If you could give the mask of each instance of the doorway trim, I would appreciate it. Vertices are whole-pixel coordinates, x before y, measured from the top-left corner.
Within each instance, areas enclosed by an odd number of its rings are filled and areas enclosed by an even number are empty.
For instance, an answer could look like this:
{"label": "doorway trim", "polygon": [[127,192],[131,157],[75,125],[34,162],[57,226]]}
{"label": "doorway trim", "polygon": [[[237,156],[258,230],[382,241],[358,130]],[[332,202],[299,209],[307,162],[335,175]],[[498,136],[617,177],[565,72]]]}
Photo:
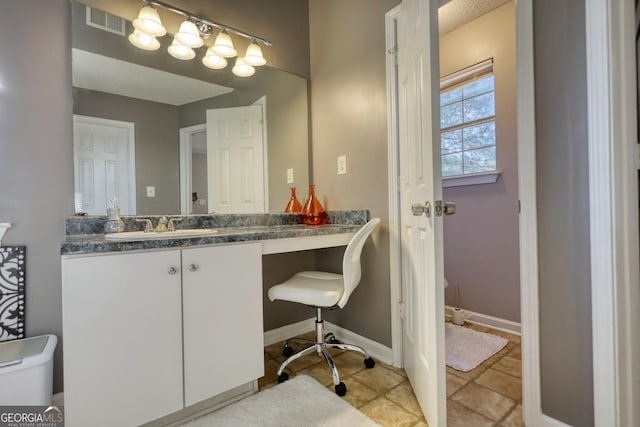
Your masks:
{"label": "doorway trim", "polygon": [[192,194],[192,155],[193,149],[191,135],[202,132],[206,132],[206,124],[199,124],[179,129],[180,153],[180,211],[182,215],[192,214],[193,210],[191,194]]}
{"label": "doorway trim", "polygon": [[[519,198],[521,202],[520,227],[520,268],[521,314],[523,357],[523,419],[526,425],[548,425],[552,420],[542,415],[540,383],[538,288],[536,169],[535,152],[535,120],[533,10],[532,0],[516,0],[517,70],[517,134]],[[398,145],[397,94],[397,47],[396,24],[400,5],[385,14],[386,41],[388,152],[390,262],[391,323],[393,365],[402,367],[402,309],[400,239]]]}

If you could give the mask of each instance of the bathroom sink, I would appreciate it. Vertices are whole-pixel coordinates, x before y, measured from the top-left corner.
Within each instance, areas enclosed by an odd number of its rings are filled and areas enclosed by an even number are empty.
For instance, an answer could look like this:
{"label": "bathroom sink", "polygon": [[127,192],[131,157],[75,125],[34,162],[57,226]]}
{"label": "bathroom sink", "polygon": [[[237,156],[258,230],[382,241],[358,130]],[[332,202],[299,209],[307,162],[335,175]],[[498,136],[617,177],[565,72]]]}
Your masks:
{"label": "bathroom sink", "polygon": [[104,235],[106,240],[128,241],[143,240],[153,240],[162,239],[181,238],[204,237],[216,234],[219,231],[215,229],[178,229],[180,230],[161,232],[148,232],[140,231],[128,232],[112,233]]}

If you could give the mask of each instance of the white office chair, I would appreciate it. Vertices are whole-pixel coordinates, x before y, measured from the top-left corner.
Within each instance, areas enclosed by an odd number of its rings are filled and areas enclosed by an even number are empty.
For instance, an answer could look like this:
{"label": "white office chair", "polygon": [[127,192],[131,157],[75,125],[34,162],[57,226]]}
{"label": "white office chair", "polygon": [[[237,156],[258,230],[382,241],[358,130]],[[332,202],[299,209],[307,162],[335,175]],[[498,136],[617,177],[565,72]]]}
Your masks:
{"label": "white office chair", "polygon": [[[280,300],[301,303],[315,307],[317,315],[316,322],[316,337],[315,341],[296,338],[285,341],[283,353],[288,358],[281,364],[277,373],[278,377],[278,384],[288,380],[288,374],[283,371],[287,365],[306,354],[315,351],[323,355],[331,370],[336,393],[340,396],[344,396],[347,390],[345,384],[341,381],[336,367],[332,358],[327,349],[334,348],[356,351],[363,355],[366,368],[374,368],[375,362],[364,349],[358,346],[338,342],[332,334],[324,335],[324,325],[321,313],[322,308],[332,309],[344,307],[353,291],[359,284],[361,277],[361,271],[360,258],[363,246],[371,233],[380,222],[380,218],[374,218],[362,227],[353,237],[348,244],[343,257],[343,274],[338,274],[314,271],[304,271],[296,274],[288,280],[269,289],[268,296],[271,301]],[[292,348],[287,345],[292,340],[310,342],[310,346],[294,354]]]}

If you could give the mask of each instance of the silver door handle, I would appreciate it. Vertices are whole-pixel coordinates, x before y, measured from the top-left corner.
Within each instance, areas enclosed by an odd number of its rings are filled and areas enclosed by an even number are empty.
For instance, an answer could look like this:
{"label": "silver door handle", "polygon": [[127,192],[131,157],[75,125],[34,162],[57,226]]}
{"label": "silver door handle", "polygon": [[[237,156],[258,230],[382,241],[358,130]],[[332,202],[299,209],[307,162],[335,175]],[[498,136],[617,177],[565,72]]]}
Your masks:
{"label": "silver door handle", "polygon": [[444,204],[443,211],[445,215],[454,215],[456,212],[456,207],[455,203],[449,202],[445,202]]}
{"label": "silver door handle", "polygon": [[177,272],[178,271],[177,268],[173,267],[170,267],[168,271],[168,274],[171,275],[175,275]]}
{"label": "silver door handle", "polygon": [[190,272],[193,272],[197,271],[198,267],[194,264],[190,264],[189,269]]}
{"label": "silver door handle", "polygon": [[426,217],[431,217],[431,203],[428,201],[423,204],[420,203],[416,203],[411,206],[412,214],[415,216],[420,216],[424,213]]}

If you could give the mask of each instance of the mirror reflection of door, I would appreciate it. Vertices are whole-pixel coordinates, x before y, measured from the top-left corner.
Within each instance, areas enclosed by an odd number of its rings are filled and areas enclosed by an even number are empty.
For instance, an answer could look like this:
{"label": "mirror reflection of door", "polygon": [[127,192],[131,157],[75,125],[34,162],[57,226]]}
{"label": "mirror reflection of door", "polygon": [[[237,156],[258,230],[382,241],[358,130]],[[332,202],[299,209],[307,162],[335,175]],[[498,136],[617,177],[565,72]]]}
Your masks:
{"label": "mirror reflection of door", "polygon": [[191,189],[192,197],[191,201],[193,210],[189,213],[198,214],[206,214],[210,212],[208,209],[208,189],[207,166],[207,136],[206,129],[201,131],[191,134],[191,143],[192,151],[191,155],[192,161],[192,187]]}
{"label": "mirror reflection of door", "polygon": [[74,200],[75,210],[77,214],[83,213],[91,215],[105,215],[108,202],[112,197],[116,199],[123,215],[134,215],[136,211],[135,182],[135,135],[133,123],[78,115],[74,115]]}
{"label": "mirror reflection of door", "polygon": [[268,211],[266,191],[265,162],[265,136],[262,104],[249,106],[207,110],[207,152],[208,202],[210,211],[217,213],[263,213]]}

